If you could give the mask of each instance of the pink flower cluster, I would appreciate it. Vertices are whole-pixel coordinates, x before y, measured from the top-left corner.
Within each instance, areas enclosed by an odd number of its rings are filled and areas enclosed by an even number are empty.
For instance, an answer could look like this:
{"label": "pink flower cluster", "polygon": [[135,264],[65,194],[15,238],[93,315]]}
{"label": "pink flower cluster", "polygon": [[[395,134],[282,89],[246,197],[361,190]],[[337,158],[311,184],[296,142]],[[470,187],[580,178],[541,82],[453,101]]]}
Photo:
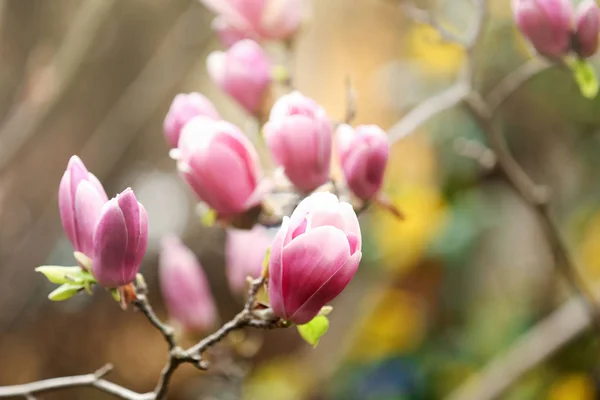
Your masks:
{"label": "pink flower cluster", "polygon": [[570,51],[574,51],[579,57],[585,58],[593,56],[596,52],[598,47],[598,37],[600,33],[600,12],[595,0],[584,0],[574,9],[571,0],[512,0],[513,10],[518,27],[540,54],[551,59],[556,59],[562,57]]}
{"label": "pink flower cluster", "polygon": [[[233,293],[244,294],[248,276],[256,277],[268,272],[268,292],[272,310],[276,316],[296,324],[307,323],[348,285],[360,264],[362,238],[357,216],[352,206],[330,193],[316,191],[330,181],[332,153],[336,146],[347,187],[359,200],[370,201],[381,190],[390,147],[385,132],[375,125],[350,126],[343,123],[334,134],[333,124],[322,105],[294,90],[268,105],[268,94],[271,83],[271,62],[258,40],[289,40],[301,23],[300,0],[203,0],[218,15],[213,25],[230,48],[224,52],[213,52],[206,61],[209,74],[217,84],[251,114],[265,118],[262,132],[272,158],[302,198],[290,217],[284,217],[279,229],[269,230],[252,220],[253,228],[248,230],[233,229],[241,218],[260,212],[270,187],[263,175],[257,152],[250,140],[237,126],[224,120],[210,100],[200,93],[177,94],[164,120],[164,134],[180,175],[200,200],[211,208],[219,221],[229,227],[226,245],[227,278]],[[101,184],[75,155],[71,160],[60,185],[60,212],[64,228],[76,251],[84,254],[92,261],[81,266],[89,270],[99,284],[108,288],[118,288],[129,284],[135,279],[146,249],[148,234],[147,215],[130,188],[109,201]],[[217,313],[207,279],[198,259],[177,237],[164,238],[159,263],[159,276],[163,298],[171,316],[184,330],[203,331],[215,324]],[[268,265],[263,264],[270,248]]]}

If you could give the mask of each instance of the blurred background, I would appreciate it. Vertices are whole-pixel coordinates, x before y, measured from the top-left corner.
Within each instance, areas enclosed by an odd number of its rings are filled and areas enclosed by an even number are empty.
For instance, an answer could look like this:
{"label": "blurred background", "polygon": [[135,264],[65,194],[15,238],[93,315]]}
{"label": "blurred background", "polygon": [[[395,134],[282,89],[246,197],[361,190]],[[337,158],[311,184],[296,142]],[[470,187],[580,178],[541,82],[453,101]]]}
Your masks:
{"label": "blurred background", "polygon": [[[149,212],[150,246],[142,269],[159,316],[167,318],[155,281],[160,236],[175,231],[198,254],[211,282],[222,320],[232,317],[242,304],[229,290],[224,272],[224,230],[203,227],[194,211],[195,203],[190,191],[178,177],[162,133],[162,122],[175,93],[199,91],[214,101],[222,116],[244,128],[253,129],[250,117],[208,79],[204,62],[208,53],[221,47],[209,26],[213,15],[195,0],[0,0],[0,386],[90,372],[111,361],[116,368],[107,378],[136,391],[151,391],[166,360],[166,344],[140,313],[122,311],[102,289],[58,304],[46,300],[54,286],[32,270],[42,264],[73,265],[72,248],[61,228],[56,191],[70,155],[77,154],[105,186],[110,197],[130,185]],[[463,154],[464,143],[484,143],[483,135],[468,113],[458,107],[435,118],[408,137],[394,144],[386,178],[386,192],[408,217],[402,222],[374,207],[361,216],[366,248],[359,272],[347,290],[335,301],[330,330],[315,350],[300,340],[295,330],[246,333],[246,344],[231,352],[226,343],[214,350],[226,360],[205,374],[182,366],[175,377],[170,399],[381,400],[442,399],[513,344],[572,295],[554,271],[550,251],[530,210],[503,180],[502,176]],[[345,114],[345,82],[349,76],[358,95],[356,123],[375,123],[387,129],[422,100],[452,84],[465,56],[460,46],[441,42],[434,29],[413,23],[394,0],[313,0],[292,61],[296,88],[321,103],[334,120]],[[600,275],[600,100],[585,100],[565,71],[548,69],[515,92],[498,111],[498,119],[519,162],[538,181],[548,184],[554,192],[553,211],[590,287]],[[598,339],[582,330],[502,393],[502,399],[586,400],[598,398]],[[486,94],[498,81],[532,56],[512,23],[509,1],[490,1],[490,17],[483,44],[478,50],[477,82]],[[470,0],[451,0],[440,11],[448,25],[462,32],[475,16]],[[92,389],[75,389],[42,396],[49,399],[105,399],[109,395]],[[590,60],[600,70],[600,59]]]}

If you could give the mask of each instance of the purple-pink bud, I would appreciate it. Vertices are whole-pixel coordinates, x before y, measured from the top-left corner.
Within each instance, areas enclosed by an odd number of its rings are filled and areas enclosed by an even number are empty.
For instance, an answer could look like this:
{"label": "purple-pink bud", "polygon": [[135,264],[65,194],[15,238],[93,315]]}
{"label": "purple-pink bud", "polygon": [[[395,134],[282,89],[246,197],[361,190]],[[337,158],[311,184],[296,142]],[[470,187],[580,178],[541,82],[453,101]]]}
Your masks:
{"label": "purple-pink bud", "polygon": [[255,225],[251,230],[228,229],[225,247],[226,265],[226,273],[231,291],[236,294],[243,294],[247,288],[247,276],[254,278],[259,277],[263,267],[263,263],[267,251],[273,240],[273,236],[269,230],[259,225]]}
{"label": "purple-pink bud", "polygon": [[137,200],[132,190],[128,188],[106,203],[102,209],[94,234],[94,254],[92,260],[92,273],[100,285],[109,288],[115,288],[126,285],[134,280],[138,272],[147,247],[148,233],[148,223],[146,210]]}
{"label": "purple-pink bud", "polygon": [[598,48],[598,43],[600,31],[600,11],[595,0],[585,0],[577,6],[576,15],[575,49],[579,56],[585,58],[593,56],[596,52]]}
{"label": "purple-pink bud", "polygon": [[276,162],[283,167],[287,177],[297,188],[307,193],[326,183],[329,179],[332,144],[332,127],[324,109],[313,100],[297,92],[293,92],[278,99],[270,113],[269,121],[264,127],[264,134],[270,150]]}
{"label": "purple-pink bud", "polygon": [[290,38],[298,29],[302,21],[302,9],[304,0],[201,0],[207,7],[220,16],[227,20],[230,25],[240,31],[251,32],[258,37],[266,39],[283,40]]}
{"label": "purple-pink bud", "polygon": [[163,128],[165,137],[172,148],[177,147],[181,131],[184,125],[191,119],[197,116],[205,116],[217,120],[221,118],[211,101],[202,94],[193,92],[188,94],[184,93],[176,95],[164,120]]}
{"label": "purple-pink bud", "polygon": [[59,209],[62,223],[64,230],[76,251],[83,253],[90,257],[93,253],[93,235],[102,207],[108,200],[103,186],[93,174],[89,173],[85,166],[79,157],[72,155],[59,186]]}
{"label": "purple-pink bud", "polygon": [[341,165],[348,187],[361,200],[370,200],[381,188],[389,154],[389,146],[386,133],[376,125],[365,125],[359,126],[354,129],[348,125],[344,124],[337,129],[337,142]]}
{"label": "purple-pink bud", "polygon": [[203,117],[195,117],[184,127],[179,143],[180,157],[178,161],[178,168],[183,177],[195,192],[197,196],[218,213],[220,217],[228,217],[240,214],[257,205],[262,201],[262,194],[259,190],[260,170],[257,153],[248,138],[233,124],[223,121],[216,121]]}
{"label": "purple-pink bud", "polygon": [[210,54],[207,59],[207,66],[208,72],[212,79],[221,89],[232,97],[251,114],[257,113],[260,109],[271,81],[271,69],[269,59],[263,49],[255,42],[249,39],[245,39],[237,42],[225,52],[215,51]]}
{"label": "purple-pink bud", "polygon": [[211,26],[212,30],[215,31],[220,41],[224,47],[229,48],[234,44],[242,40],[247,39],[254,39],[255,35],[251,32],[241,30],[236,27],[228,22],[227,19],[222,16],[218,15],[213,20]]}
{"label": "purple-pink bud", "polygon": [[204,272],[194,253],[182,243],[180,239],[175,236],[168,236],[162,240],[162,247],[159,259],[159,279],[161,292],[169,315],[187,331],[196,332],[202,332],[211,328],[217,320],[217,313],[208,282]]}
{"label": "purple-pink bud", "polygon": [[573,19],[573,8],[570,0],[513,0],[513,10],[518,27],[536,49],[539,53],[550,58],[558,58],[562,56],[569,50]]}
{"label": "purple-pink bud", "polygon": [[330,193],[318,192],[304,199],[293,212],[290,218],[285,217],[282,225],[275,238],[271,247],[269,265],[269,297],[273,311],[277,316],[297,324],[307,323],[318,314],[321,308],[337,296],[349,283],[357,270],[361,257],[361,232],[357,217],[351,205],[345,202],[340,202],[336,196]]}

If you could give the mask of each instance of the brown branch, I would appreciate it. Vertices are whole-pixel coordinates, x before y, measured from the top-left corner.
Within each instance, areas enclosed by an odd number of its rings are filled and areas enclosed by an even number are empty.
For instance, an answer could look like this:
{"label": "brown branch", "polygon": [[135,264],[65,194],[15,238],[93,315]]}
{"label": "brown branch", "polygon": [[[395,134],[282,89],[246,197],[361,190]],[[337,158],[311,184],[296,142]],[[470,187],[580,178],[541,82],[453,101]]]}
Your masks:
{"label": "brown branch", "polygon": [[[569,284],[575,293],[584,300],[589,317],[595,329],[600,333],[600,310],[593,294],[587,286],[570,254],[557,225],[549,210],[550,193],[546,187],[536,184],[528,175],[514,158],[509,150],[501,131],[493,123],[494,113],[515,91],[548,67],[545,63],[528,62],[504,78],[488,95],[488,103],[473,87],[474,54],[482,38],[487,17],[486,0],[473,0],[477,8],[477,20],[473,27],[471,39],[465,47],[467,51],[467,58],[463,76],[452,86],[444,92],[429,99],[416,108],[390,130],[390,141],[393,142],[407,135],[431,117],[460,103],[464,104],[469,112],[479,124],[484,133],[495,156],[497,167],[503,173],[506,180],[525,201],[539,220],[548,243],[551,247],[556,269]],[[528,336],[509,351],[510,357],[508,362],[499,361],[477,375],[462,388],[450,396],[451,400],[470,400],[491,399],[498,395],[532,366],[541,361],[580,330],[567,331],[564,336],[553,336],[558,323],[553,319],[541,328],[531,331],[532,339]],[[538,346],[538,339],[542,334],[537,332],[542,332],[550,337],[547,347]],[[577,320],[579,326],[588,325]],[[569,315],[563,311],[560,315]],[[560,321],[566,319],[556,317]]]}
{"label": "brown branch", "polygon": [[209,364],[202,359],[203,353],[222,340],[233,331],[249,327],[264,329],[271,329],[288,326],[272,314],[269,309],[263,310],[260,316],[254,310],[256,302],[256,295],[265,282],[264,276],[251,282],[247,300],[242,311],[216,331],[187,350],[180,347],[176,341],[173,328],[162,322],[154,312],[147,299],[145,282],[138,277],[136,284],[136,298],[132,304],[142,312],[154,327],[161,332],[169,347],[169,359],[161,373],[155,391],[147,393],[137,393],[111,382],[102,379],[113,367],[108,365],[91,374],[56,378],[19,385],[0,387],[0,398],[22,396],[28,399],[35,398],[33,394],[68,388],[87,386],[91,386],[123,399],[132,400],[161,400],[166,398],[170,381],[175,371],[181,364],[190,363],[202,370],[208,369]]}
{"label": "brown branch", "polygon": [[35,399],[35,395],[62,389],[88,386],[93,387],[122,399],[133,400],[149,400],[153,398],[153,393],[141,394],[102,379],[104,376],[112,370],[112,365],[108,364],[91,374],[81,375],[49,379],[18,385],[0,387],[0,398],[15,397],[21,396],[28,399]]}
{"label": "brown branch", "polygon": [[560,229],[555,222],[549,210],[549,203],[550,199],[549,190],[543,186],[537,185],[526,173],[510,153],[501,132],[492,122],[492,114],[482,98],[473,92],[468,98],[465,104],[468,110],[477,121],[483,130],[489,142],[491,149],[496,155],[498,166],[505,176],[507,181],[528,204],[540,222],[547,240],[552,250],[556,268],[569,284],[575,293],[579,294],[585,302],[596,330],[600,333],[600,311],[593,294],[587,286],[569,252],[568,248],[561,235]]}
{"label": "brown branch", "polygon": [[552,65],[538,58],[534,58],[527,61],[504,78],[489,92],[486,98],[486,102],[491,113],[494,114],[504,103],[508,99],[510,95],[520,88],[531,79],[549,68]]}
{"label": "brown branch", "polygon": [[522,376],[549,357],[556,351],[583,332],[591,324],[589,315],[578,298],[573,298],[566,302],[540,322],[530,329],[507,350],[494,358],[484,367],[448,396],[446,400],[491,400],[499,397]]}
{"label": "brown branch", "polygon": [[422,102],[408,113],[399,121],[388,130],[388,141],[392,144],[411,134],[423,124],[444,111],[451,109],[462,101],[468,94],[470,89],[469,85],[461,81],[457,81],[454,85]]}

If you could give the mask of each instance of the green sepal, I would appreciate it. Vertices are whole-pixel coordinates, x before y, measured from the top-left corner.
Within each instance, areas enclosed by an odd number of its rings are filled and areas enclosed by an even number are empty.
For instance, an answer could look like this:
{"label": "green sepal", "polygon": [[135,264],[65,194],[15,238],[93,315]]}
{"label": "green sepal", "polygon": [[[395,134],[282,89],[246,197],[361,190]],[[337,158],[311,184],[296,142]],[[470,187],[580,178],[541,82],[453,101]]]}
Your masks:
{"label": "green sepal", "polygon": [[76,266],[71,267],[61,266],[51,266],[41,266],[36,268],[35,271],[41,273],[51,282],[56,284],[60,284],[71,283],[76,282],[78,276],[83,272],[81,268]]}
{"label": "green sepal", "polygon": [[305,341],[311,345],[316,348],[318,344],[321,337],[327,332],[329,325],[329,321],[327,317],[322,315],[318,315],[308,323],[301,325],[297,325],[297,329],[300,335]]}
{"label": "green sepal", "polygon": [[69,299],[74,296],[80,291],[84,288],[84,284],[74,283],[65,283],[57,288],[47,296],[52,301],[63,301]]}
{"label": "green sepal", "polygon": [[115,301],[120,303],[121,299],[121,296],[118,290],[119,289],[110,289],[110,292],[112,296]]}
{"label": "green sepal", "polygon": [[285,66],[281,65],[276,65],[271,68],[271,78],[276,82],[282,83],[287,81],[290,79],[290,75],[289,71]]}
{"label": "green sepal", "polygon": [[570,58],[565,61],[573,73],[574,78],[583,96],[588,99],[592,99],[597,96],[599,89],[599,84],[596,72],[591,63],[584,59],[578,58]]}

